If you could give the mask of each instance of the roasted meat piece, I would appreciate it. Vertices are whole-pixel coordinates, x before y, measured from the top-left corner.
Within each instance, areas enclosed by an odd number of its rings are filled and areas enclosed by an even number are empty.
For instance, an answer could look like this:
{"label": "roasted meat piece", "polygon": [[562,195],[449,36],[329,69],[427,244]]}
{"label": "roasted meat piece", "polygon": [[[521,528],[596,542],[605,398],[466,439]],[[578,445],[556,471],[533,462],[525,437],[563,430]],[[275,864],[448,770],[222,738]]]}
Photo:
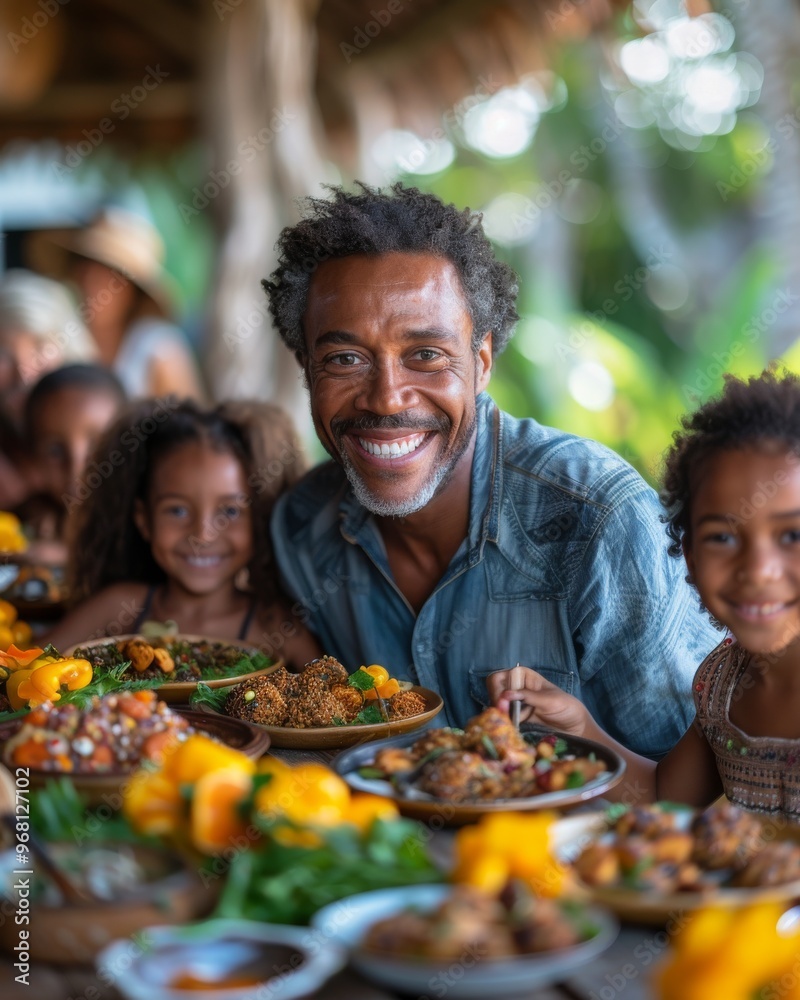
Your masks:
{"label": "roasted meat piece", "polygon": [[572,946],[579,940],[574,927],[565,920],[557,904],[552,899],[531,899],[527,907],[515,905],[514,915],[520,922],[514,933],[514,938],[518,952],[531,953],[545,952]]}
{"label": "roasted meat piece", "polygon": [[584,848],[575,863],[575,870],[582,881],[589,885],[612,885],[618,881],[621,874],[619,856],[612,844],[593,843]]}
{"label": "roasted meat piece", "polygon": [[485,756],[493,756],[487,746],[491,744],[501,760],[530,753],[528,746],[522,736],[513,725],[509,717],[495,708],[489,708],[468,722],[463,740],[464,747],[478,752]]}
{"label": "roasted meat piece", "polygon": [[388,747],[378,751],[375,757],[374,766],[389,775],[410,771],[416,766],[417,758],[410,750],[394,747]]}
{"label": "roasted meat piece", "polygon": [[463,731],[446,728],[426,730],[421,737],[413,743],[412,752],[416,758],[420,759],[428,753],[435,749],[462,749]]}
{"label": "roasted meat piece", "polygon": [[766,844],[757,855],[742,868],[733,881],[733,885],[743,887],[754,887],[778,885],[800,879],[800,845],[787,841]]}
{"label": "roasted meat piece", "polygon": [[502,763],[498,761],[487,761],[478,754],[464,751],[445,751],[423,767],[417,785],[419,789],[432,795],[453,802],[476,801],[497,796],[498,785],[502,780]]}
{"label": "roasted meat piece", "polygon": [[667,831],[675,830],[677,813],[663,810],[656,805],[643,805],[645,806],[632,807],[622,814],[613,825],[614,831],[622,837],[632,833],[649,837],[656,837]]}
{"label": "roasted meat piece", "polygon": [[739,871],[763,847],[762,824],[756,817],[727,802],[717,806],[712,806],[694,819],[691,829],[696,841],[693,859],[704,868],[711,869],[732,868]]}

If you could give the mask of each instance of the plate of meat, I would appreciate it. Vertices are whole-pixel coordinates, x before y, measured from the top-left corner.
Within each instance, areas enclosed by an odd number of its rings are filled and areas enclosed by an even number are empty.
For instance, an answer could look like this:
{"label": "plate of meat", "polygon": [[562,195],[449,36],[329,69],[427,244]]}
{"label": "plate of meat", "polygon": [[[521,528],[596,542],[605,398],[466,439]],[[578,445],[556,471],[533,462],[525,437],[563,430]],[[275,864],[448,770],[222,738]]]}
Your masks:
{"label": "plate of meat", "polygon": [[419,735],[409,734],[354,748],[337,756],[333,767],[353,789],[393,798],[403,815],[451,826],[474,822],[485,813],[499,811],[528,811],[573,806],[604,794],[622,779],[626,764],[614,751],[590,740],[580,739],[531,725],[517,732],[507,716],[492,707],[469,721],[465,729],[430,729]]}
{"label": "plate of meat", "polygon": [[743,906],[758,901],[790,901],[800,895],[800,831],[781,818],[751,814],[723,799],[703,811],[684,805],[666,802],[632,807],[614,804],[609,809],[557,821],[553,830],[554,848],[561,861],[572,865],[577,884],[591,895],[594,901],[612,909],[619,917],[632,921],[663,925],[679,914],[710,905],[729,907]]}
{"label": "plate of meat", "polygon": [[538,990],[571,975],[577,967],[597,958],[615,939],[619,928],[613,917],[602,909],[566,901],[537,898],[523,883],[511,883],[495,894],[464,886],[420,885],[382,889],[349,896],[346,900],[323,907],[312,917],[311,926],[322,940],[335,942],[349,950],[351,965],[369,979],[390,990],[417,997],[446,994],[449,1000],[470,1000],[541,995]]}

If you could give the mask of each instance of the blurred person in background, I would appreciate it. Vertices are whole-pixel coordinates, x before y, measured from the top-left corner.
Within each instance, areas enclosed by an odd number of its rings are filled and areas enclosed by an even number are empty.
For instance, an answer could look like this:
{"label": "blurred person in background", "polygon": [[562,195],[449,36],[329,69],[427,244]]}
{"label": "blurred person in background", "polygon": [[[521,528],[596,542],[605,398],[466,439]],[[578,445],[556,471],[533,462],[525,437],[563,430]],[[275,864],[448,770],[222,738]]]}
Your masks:
{"label": "blurred person in background", "polygon": [[113,373],[99,365],[76,364],[63,367],[47,374],[33,387],[26,401],[23,421],[25,449],[37,471],[39,490],[15,511],[33,538],[27,553],[28,561],[63,566],[67,560],[66,529],[71,501],[79,497],[91,454],[101,436],[114,420],[127,400],[121,383]]}
{"label": "blurred person in background", "polygon": [[[173,394],[202,401],[205,395],[197,362],[183,333],[171,318],[174,312],[171,280],[163,268],[164,244],[157,230],[144,218],[121,208],[107,207],[83,229],[38,239],[32,249],[44,269],[67,273],[79,290],[82,301],[81,314],[96,344],[100,362],[116,374],[130,399]],[[54,251],[68,251],[68,256],[54,255]]]}
{"label": "blurred person in background", "polygon": [[95,360],[98,353],[92,337],[80,319],[66,288],[59,283],[26,270],[14,269],[0,277],[0,508],[12,508],[41,487],[35,466],[29,462],[24,447],[22,422],[25,403],[31,386],[44,374],[66,363]]}

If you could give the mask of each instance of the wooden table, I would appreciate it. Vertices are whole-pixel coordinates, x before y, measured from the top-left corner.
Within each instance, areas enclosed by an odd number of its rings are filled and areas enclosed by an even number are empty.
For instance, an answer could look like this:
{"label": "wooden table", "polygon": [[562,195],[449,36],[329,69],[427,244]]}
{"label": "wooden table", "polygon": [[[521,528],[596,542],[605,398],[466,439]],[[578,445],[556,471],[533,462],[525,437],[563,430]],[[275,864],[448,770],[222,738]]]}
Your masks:
{"label": "wooden table", "polygon": [[[663,928],[629,926],[624,928],[614,945],[596,961],[576,971],[568,980],[548,989],[535,990],[518,1000],[650,1000],[655,994],[648,988],[648,980],[653,967],[666,950],[670,938]],[[122,996],[115,988],[100,981],[91,968],[82,966],[64,967],[38,965],[33,968],[29,986],[14,983],[15,970],[11,962],[0,958],[0,1000],[121,1000]],[[398,995],[372,985],[350,970],[344,970],[308,1000],[395,1000]],[[312,760],[329,763],[335,753],[328,751],[305,751],[273,750],[274,755],[292,764]],[[443,996],[441,983],[429,996],[429,1000]]]}
{"label": "wooden table", "polygon": [[[639,1000],[651,1000],[655,995],[649,988],[648,980],[655,964],[664,953],[669,939],[665,931],[648,927],[630,926],[624,928],[615,944],[596,961],[577,971],[570,979],[551,988],[535,990],[518,1000]],[[3,959],[0,963],[0,997],[4,1000],[122,1000],[122,995],[114,988],[99,981],[91,968],[83,967],[35,966],[28,987],[14,982],[15,971],[10,963]],[[369,984],[353,972],[346,969],[313,995],[313,1000],[395,1000],[399,995]],[[431,1000],[440,994],[430,992]]]}

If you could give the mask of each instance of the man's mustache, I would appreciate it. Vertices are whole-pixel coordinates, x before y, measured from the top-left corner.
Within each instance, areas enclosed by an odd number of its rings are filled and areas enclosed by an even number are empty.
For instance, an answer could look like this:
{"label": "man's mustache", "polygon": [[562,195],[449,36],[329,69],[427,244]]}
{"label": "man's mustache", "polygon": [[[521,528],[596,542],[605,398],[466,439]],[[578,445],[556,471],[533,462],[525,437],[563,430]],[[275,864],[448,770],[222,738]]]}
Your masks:
{"label": "man's mustache", "polygon": [[342,419],[332,419],[331,424],[331,430],[335,437],[340,438],[348,433],[385,429],[391,430],[398,429],[418,431],[435,431],[448,432],[451,425],[450,421],[443,417],[439,420],[428,417],[415,417],[411,415],[396,414],[383,416],[366,414],[358,418],[350,420]]}

